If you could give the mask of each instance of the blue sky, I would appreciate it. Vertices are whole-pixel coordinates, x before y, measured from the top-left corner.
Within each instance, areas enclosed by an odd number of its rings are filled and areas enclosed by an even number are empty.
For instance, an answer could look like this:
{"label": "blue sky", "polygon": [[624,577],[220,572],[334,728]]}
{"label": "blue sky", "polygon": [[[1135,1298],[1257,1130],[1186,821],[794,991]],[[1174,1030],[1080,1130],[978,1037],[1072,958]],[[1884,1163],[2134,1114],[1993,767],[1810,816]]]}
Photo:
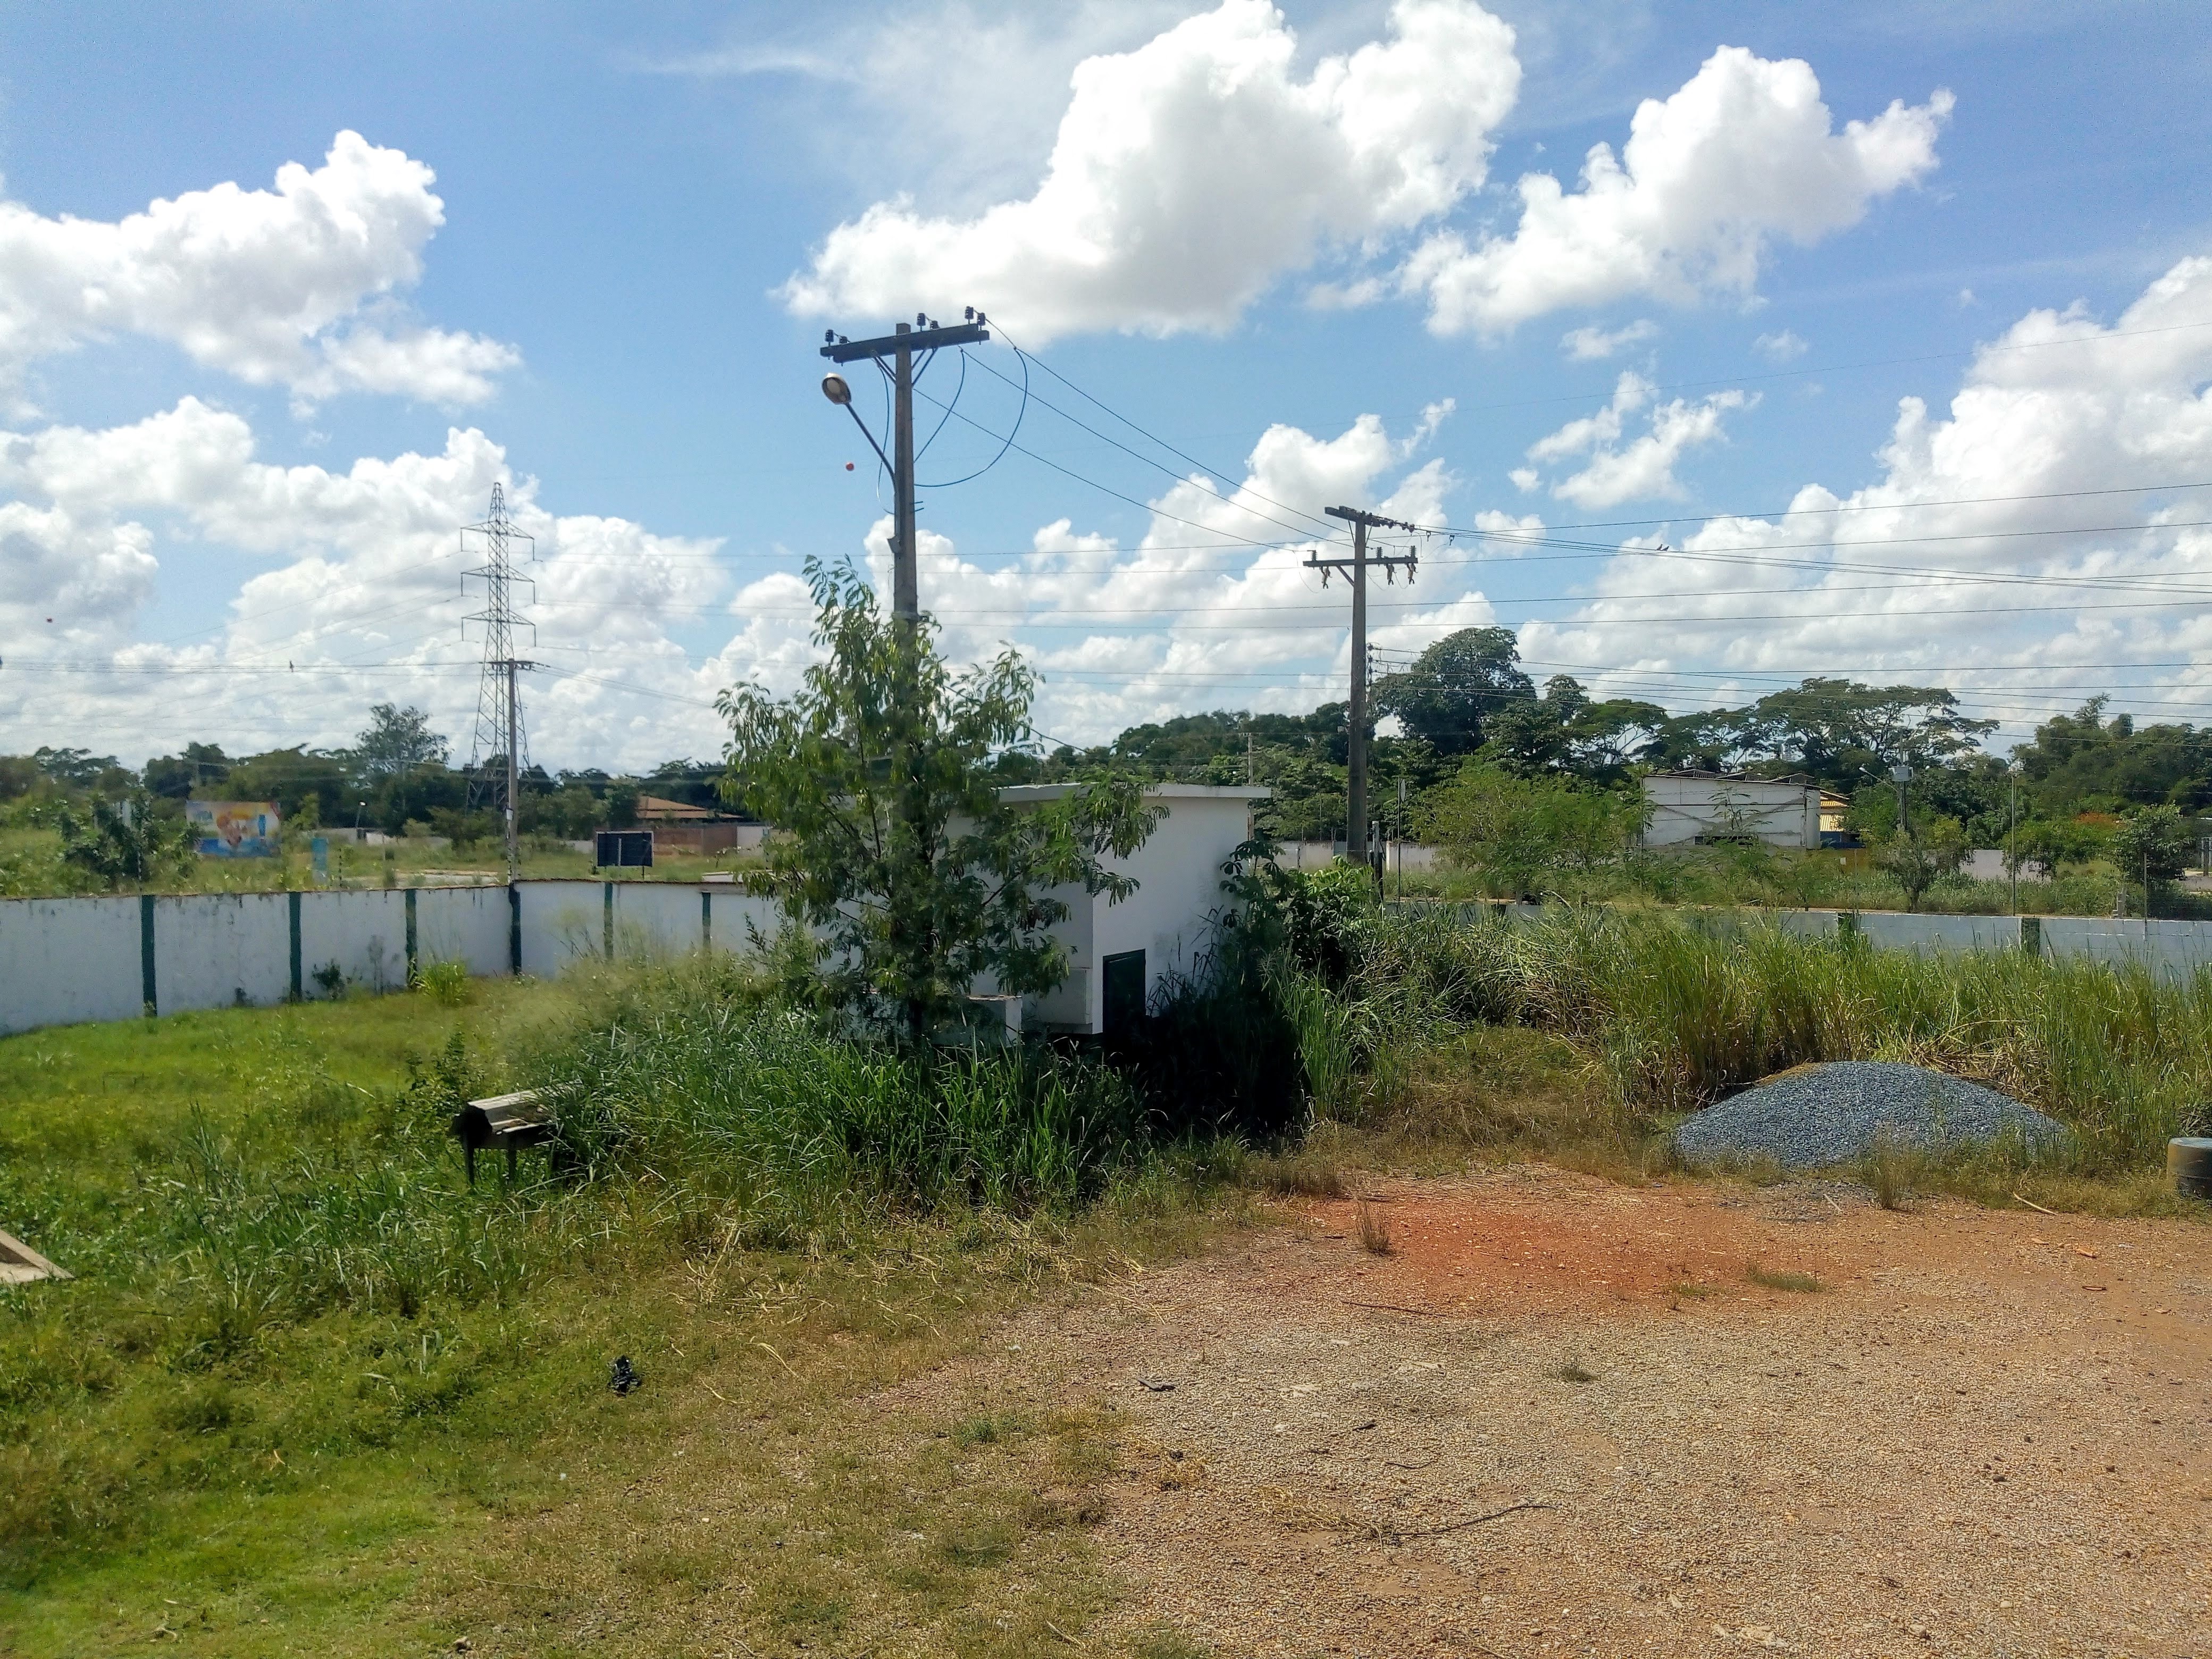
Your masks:
{"label": "blue sky", "polygon": [[[1401,653],[1471,621],[1519,627],[1531,662],[1683,708],[1829,671],[1948,684],[2014,732],[2101,689],[2144,718],[2205,719],[2204,490],[2211,474],[2212,238],[2206,207],[2208,30],[2187,5],[1285,5],[1047,7],[5,6],[0,21],[0,750],[65,743],[138,758],[200,736],[235,747],[343,741],[374,699],[422,702],[464,741],[475,698],[454,532],[506,478],[542,555],[532,750],[551,764],[632,765],[717,749],[713,690],[742,677],[787,686],[806,659],[803,556],[882,557],[878,491],[860,439],[817,392],[819,333],[976,304],[1129,428],[1042,378],[1032,387],[1147,457],[1108,445],[1031,402],[1015,453],[975,481],[927,497],[924,595],[957,655],[1018,642],[1045,668],[1041,727],[1076,740],[1201,707],[1304,708],[1343,693],[1343,595],[1296,568],[1313,513],[1340,496],[1492,537],[1427,540],[1420,586],[1378,594],[1378,643]],[[924,478],[980,465],[1017,414],[1018,362],[1000,344],[981,351]]]}

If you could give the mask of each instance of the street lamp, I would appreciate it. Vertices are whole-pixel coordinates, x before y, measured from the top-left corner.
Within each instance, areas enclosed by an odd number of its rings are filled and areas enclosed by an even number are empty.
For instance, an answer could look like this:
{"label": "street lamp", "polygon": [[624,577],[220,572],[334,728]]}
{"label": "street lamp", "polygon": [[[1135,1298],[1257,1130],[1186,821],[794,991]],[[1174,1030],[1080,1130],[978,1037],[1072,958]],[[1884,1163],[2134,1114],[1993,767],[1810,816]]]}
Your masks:
{"label": "street lamp", "polygon": [[896,473],[896,470],[854,405],[853,395],[848,382],[840,374],[833,372],[824,375],[820,386],[824,396],[833,404],[844,409],[851,416],[886,470]]}
{"label": "street lamp", "polygon": [[1909,836],[1909,822],[1906,787],[1913,777],[1913,769],[1907,763],[1899,761],[1890,767],[1889,775],[1897,786],[1899,803],[1899,832],[1901,836]]}

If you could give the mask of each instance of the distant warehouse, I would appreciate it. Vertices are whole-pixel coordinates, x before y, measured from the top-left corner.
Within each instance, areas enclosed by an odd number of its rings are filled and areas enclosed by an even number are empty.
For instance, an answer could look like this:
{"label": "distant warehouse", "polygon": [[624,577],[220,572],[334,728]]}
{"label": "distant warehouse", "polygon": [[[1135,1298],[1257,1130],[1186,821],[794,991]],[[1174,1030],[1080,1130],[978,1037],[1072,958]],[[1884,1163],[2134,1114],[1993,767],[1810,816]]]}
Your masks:
{"label": "distant warehouse", "polygon": [[1756,841],[1780,848],[1814,851],[1822,845],[1823,791],[1803,778],[1770,779],[1711,772],[1667,771],[1648,774],[1643,783],[1650,815],[1644,843],[1649,848]]}

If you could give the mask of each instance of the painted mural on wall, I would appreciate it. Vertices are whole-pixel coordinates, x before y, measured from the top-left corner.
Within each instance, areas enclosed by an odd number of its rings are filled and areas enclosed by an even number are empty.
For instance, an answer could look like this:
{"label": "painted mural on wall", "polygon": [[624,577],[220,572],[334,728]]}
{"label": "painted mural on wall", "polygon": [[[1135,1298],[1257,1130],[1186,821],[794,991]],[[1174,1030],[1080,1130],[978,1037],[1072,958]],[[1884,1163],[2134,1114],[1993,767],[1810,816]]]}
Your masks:
{"label": "painted mural on wall", "polygon": [[190,800],[186,805],[186,817],[197,835],[197,851],[203,856],[220,858],[272,858],[279,856],[280,817],[275,802],[228,802]]}

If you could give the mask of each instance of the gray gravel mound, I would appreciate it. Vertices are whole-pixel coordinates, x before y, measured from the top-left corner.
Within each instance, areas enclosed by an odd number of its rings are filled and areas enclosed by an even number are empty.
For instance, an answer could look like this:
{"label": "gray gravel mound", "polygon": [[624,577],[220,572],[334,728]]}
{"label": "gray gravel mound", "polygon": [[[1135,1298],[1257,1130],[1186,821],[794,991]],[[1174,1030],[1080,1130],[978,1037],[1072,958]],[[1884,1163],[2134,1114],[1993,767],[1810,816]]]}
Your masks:
{"label": "gray gravel mound", "polygon": [[1929,1152],[1958,1145],[1988,1141],[2010,1131],[2023,1134],[2031,1148],[2041,1148],[2063,1138],[2063,1125],[1995,1090],[1906,1063],[1859,1061],[1809,1066],[1766,1081],[1692,1115],[1676,1130],[1675,1146],[1682,1158],[1695,1163],[1767,1154],[1790,1169],[1848,1163],[1867,1155],[1885,1127],[1894,1140]]}

